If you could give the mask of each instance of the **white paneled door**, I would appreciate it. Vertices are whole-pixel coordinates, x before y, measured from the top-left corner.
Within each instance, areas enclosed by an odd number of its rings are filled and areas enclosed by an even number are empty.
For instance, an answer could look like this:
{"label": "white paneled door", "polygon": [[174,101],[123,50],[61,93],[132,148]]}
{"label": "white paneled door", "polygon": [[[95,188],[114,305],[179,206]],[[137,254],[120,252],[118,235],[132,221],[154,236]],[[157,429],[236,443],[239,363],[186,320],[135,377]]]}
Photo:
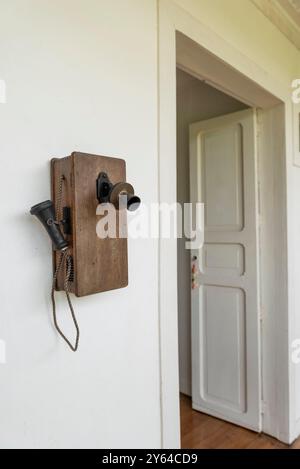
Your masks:
{"label": "white paneled door", "polygon": [[256,167],[257,151],[256,111],[248,110],[192,124],[190,128],[190,173],[191,201],[204,203],[204,245],[199,249],[191,251],[191,269],[194,280],[191,284],[192,306],[192,400],[194,409],[213,415],[257,431],[261,430],[260,336],[259,265],[257,175]]}

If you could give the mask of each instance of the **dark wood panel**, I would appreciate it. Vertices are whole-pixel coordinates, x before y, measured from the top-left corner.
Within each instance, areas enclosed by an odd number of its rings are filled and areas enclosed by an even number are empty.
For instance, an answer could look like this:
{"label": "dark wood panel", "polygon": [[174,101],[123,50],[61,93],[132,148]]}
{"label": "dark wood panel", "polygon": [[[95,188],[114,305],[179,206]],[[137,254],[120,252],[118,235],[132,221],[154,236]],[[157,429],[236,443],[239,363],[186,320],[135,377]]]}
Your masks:
{"label": "dark wood panel", "polygon": [[[62,197],[62,207],[67,206],[71,208],[71,212],[73,212],[73,194],[71,180],[72,180],[71,165],[70,157],[63,158],[53,158],[51,161],[51,185],[52,199],[56,209],[57,203],[57,198],[59,187],[59,183],[61,175],[64,175],[65,179],[65,182],[63,186]],[[58,276],[56,288],[60,291],[64,289],[64,284],[65,272],[62,270]],[[67,240],[69,244],[69,251],[70,255],[74,258],[73,242],[73,236],[63,234]],[[53,270],[55,271],[60,257],[60,253],[53,251]],[[70,291],[75,294],[75,283],[71,281],[70,286]],[[74,233],[74,226],[72,226],[72,230]],[[70,218],[73,219],[73,216]]]}
{"label": "dark wood panel", "polygon": [[[72,290],[78,297],[128,286],[127,239],[118,237],[119,215],[117,211],[116,238],[109,238],[101,239],[97,236],[96,227],[100,219],[96,212],[98,201],[96,195],[96,179],[101,171],[106,171],[112,183],[126,181],[126,168],[125,161],[121,159],[75,152],[70,157],[52,160],[52,191],[54,203],[57,199],[58,183],[60,175],[64,174],[66,180],[63,202],[71,207],[72,235],[68,238],[70,242],[70,251],[73,256],[74,264],[74,284]],[[61,274],[58,280],[58,289],[63,289],[63,279]],[[58,259],[57,253],[54,257],[55,266]],[[124,228],[126,231],[126,216],[125,218]]]}

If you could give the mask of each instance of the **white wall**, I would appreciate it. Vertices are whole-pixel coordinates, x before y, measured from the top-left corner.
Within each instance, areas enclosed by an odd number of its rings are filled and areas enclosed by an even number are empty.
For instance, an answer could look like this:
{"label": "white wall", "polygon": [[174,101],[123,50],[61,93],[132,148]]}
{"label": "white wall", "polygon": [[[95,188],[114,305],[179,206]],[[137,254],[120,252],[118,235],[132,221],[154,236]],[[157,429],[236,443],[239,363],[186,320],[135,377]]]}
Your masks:
{"label": "white wall", "polygon": [[[1,279],[0,340],[6,340],[7,364],[0,364],[0,447],[158,447],[161,443],[159,380],[157,247],[154,242],[129,241],[129,268],[130,284],[127,289],[75,300],[81,330],[81,344],[78,354],[71,354],[52,328],[49,296],[51,269],[50,246],[46,235],[27,212],[31,205],[49,196],[49,158],[64,155],[76,150],[126,157],[129,177],[145,202],[157,201],[157,1],[150,0],[0,0],[0,78],[7,81],[7,104],[0,104],[0,154],[5,170],[1,171]],[[250,75],[259,75],[262,83],[271,83],[274,91],[284,89],[287,97],[291,80],[300,74],[300,54],[276,28],[247,0],[175,0],[183,9],[221,37],[224,44],[222,58],[241,71],[248,69]],[[289,134],[287,147],[288,217],[289,241],[290,314],[289,331],[300,338],[299,310],[300,306],[298,282],[300,269],[299,224],[300,169],[294,166]],[[300,366],[291,371],[290,437],[300,431],[300,421],[296,424],[295,406],[300,397]],[[240,53],[238,63],[228,51],[225,42],[235,47]],[[251,71],[242,58],[247,56],[252,62]],[[60,316],[67,319],[67,312],[63,307]],[[290,108],[287,107],[287,123],[290,123]]]}
{"label": "white wall", "polygon": [[[0,0],[0,79],[5,79],[7,86],[7,104],[0,104],[0,154],[3,167],[1,173],[1,275],[0,339],[6,342],[7,364],[0,364],[0,448],[160,447],[159,368],[157,286],[157,248],[154,241],[129,241],[129,288],[74,300],[81,331],[80,349],[75,355],[71,352],[53,329],[50,309],[51,254],[50,243],[41,226],[29,213],[30,206],[49,197],[49,158],[68,155],[74,150],[126,158],[128,178],[146,203],[157,201],[157,111],[156,2],[152,0]],[[72,332],[65,302],[59,300],[59,317],[67,331]]]}
{"label": "white wall", "polygon": [[[190,198],[189,173],[189,125],[195,122],[212,118],[245,109],[247,106],[178,69],[177,70],[177,194],[178,202],[185,203],[189,202]],[[178,323],[179,345],[179,371],[180,391],[185,394],[191,395],[191,301],[190,294],[191,290],[190,281],[190,253],[185,247],[186,239],[182,238],[177,241],[178,269]]]}

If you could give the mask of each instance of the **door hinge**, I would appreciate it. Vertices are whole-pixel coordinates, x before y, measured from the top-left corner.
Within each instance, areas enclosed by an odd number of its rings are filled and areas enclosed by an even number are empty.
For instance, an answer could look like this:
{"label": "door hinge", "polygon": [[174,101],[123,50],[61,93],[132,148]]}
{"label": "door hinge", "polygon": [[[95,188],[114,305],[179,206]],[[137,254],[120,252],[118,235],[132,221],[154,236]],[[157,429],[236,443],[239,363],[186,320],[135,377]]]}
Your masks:
{"label": "door hinge", "polygon": [[259,225],[261,225],[262,211],[261,191],[261,185],[260,181],[258,181],[257,186],[257,200],[258,206],[257,210],[259,219]]}
{"label": "door hinge", "polygon": [[263,400],[261,402],[261,413],[263,416],[266,412],[267,407],[267,403]]}
{"label": "door hinge", "polygon": [[264,313],[262,308],[261,307],[259,314],[259,319],[261,323],[263,322],[264,318]]}

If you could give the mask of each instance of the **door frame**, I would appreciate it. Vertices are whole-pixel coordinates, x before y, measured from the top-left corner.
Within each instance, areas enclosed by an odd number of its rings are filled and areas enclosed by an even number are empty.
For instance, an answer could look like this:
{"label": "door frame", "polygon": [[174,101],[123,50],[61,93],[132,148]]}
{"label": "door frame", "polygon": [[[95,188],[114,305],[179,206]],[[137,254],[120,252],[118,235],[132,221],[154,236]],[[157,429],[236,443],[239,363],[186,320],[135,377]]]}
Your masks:
{"label": "door frame", "polygon": [[[259,150],[264,157],[260,159],[258,171],[260,191],[261,231],[262,244],[266,249],[262,253],[261,279],[262,343],[263,422],[263,431],[287,443],[291,443],[290,414],[290,383],[291,373],[289,357],[289,337],[290,333],[288,275],[287,224],[287,180],[286,155],[293,150],[292,115],[292,104],[290,98],[290,90],[217,34],[170,0],[158,0],[158,144],[158,189],[160,202],[174,203],[177,199],[176,188],[176,66],[205,81],[213,86],[253,107],[260,108],[261,137],[259,143]],[[180,438],[178,355],[177,250],[177,240],[160,238],[158,271],[159,289],[160,394],[161,410],[161,448],[180,448]],[[270,199],[268,190],[275,183],[276,188]],[[280,249],[274,250],[275,242]],[[269,212],[275,217],[270,219]]]}

